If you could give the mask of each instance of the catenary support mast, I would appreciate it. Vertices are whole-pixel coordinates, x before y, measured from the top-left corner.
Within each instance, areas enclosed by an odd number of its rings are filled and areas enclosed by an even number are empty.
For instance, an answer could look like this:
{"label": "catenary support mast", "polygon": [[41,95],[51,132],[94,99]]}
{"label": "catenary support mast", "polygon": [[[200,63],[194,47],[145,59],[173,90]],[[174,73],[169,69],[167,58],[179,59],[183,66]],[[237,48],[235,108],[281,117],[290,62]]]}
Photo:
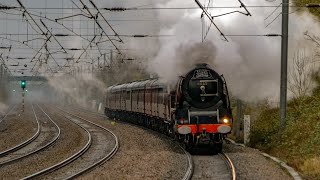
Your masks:
{"label": "catenary support mast", "polygon": [[282,0],[282,32],[281,51],[281,73],[280,102],[280,128],[284,130],[286,123],[286,119],[287,99],[287,74],[288,54],[288,30],[289,10],[289,0]]}

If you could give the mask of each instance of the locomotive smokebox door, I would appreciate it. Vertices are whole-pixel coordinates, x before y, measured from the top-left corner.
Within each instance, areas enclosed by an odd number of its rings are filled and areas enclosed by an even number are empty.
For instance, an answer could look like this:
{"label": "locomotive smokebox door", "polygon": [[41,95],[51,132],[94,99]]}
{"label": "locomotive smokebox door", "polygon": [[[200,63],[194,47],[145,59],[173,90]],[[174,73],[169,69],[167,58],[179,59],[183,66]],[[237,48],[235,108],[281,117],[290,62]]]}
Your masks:
{"label": "locomotive smokebox door", "polygon": [[223,93],[219,91],[222,91],[223,84],[219,75],[219,74],[203,65],[202,65],[195,69],[191,71],[190,71],[184,79],[182,83],[182,90],[186,101],[192,105],[197,108],[204,109],[212,106],[216,104],[221,98],[219,96]]}
{"label": "locomotive smokebox door", "polygon": [[199,102],[208,102],[212,100],[215,96],[218,96],[218,80],[198,80],[192,79],[189,83],[189,92],[188,92],[193,99]]}

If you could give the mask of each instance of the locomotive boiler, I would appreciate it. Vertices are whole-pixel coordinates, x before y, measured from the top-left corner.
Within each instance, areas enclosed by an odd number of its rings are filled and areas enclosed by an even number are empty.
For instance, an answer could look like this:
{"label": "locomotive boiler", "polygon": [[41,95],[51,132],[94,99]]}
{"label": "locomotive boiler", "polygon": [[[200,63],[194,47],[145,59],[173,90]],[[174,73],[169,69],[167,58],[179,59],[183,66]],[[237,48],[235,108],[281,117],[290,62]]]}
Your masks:
{"label": "locomotive boiler", "polygon": [[206,147],[211,149],[216,152],[221,152],[223,139],[227,134],[231,132],[232,115],[227,86],[224,78],[206,64],[199,64],[184,76],[179,78],[174,87],[162,82],[160,79],[152,79],[111,86],[107,89],[105,113],[108,117],[117,119],[144,126],[168,135],[183,143],[188,150],[197,147]]}

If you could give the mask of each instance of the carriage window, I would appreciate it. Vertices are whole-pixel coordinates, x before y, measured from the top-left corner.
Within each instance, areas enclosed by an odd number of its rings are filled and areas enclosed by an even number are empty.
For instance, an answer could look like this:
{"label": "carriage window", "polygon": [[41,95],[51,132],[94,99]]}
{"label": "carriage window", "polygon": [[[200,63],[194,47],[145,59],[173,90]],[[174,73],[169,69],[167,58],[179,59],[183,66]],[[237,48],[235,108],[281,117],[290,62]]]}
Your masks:
{"label": "carriage window", "polygon": [[135,92],[135,101],[139,101],[139,91],[137,89]]}
{"label": "carriage window", "polygon": [[164,104],[166,104],[167,106],[168,102],[168,97],[169,97],[167,93],[165,93],[164,96]]}
{"label": "carriage window", "polygon": [[122,96],[122,100],[126,100],[126,91],[122,91],[122,95],[120,96]]}
{"label": "carriage window", "polygon": [[139,99],[139,92],[140,91],[136,90],[136,100],[138,103]]}
{"label": "carriage window", "polygon": [[141,97],[140,95],[141,98],[141,102],[145,101],[144,100],[144,90],[141,90],[140,93]]}
{"label": "carriage window", "polygon": [[163,91],[164,93],[163,89],[158,89],[158,102],[159,104],[163,104]]}
{"label": "carriage window", "polygon": [[150,94],[149,90],[146,90],[145,93],[146,93],[145,96],[145,101],[147,104],[150,100],[149,99],[149,94]]}
{"label": "carriage window", "polygon": [[157,103],[157,99],[158,91],[157,89],[153,89],[152,92],[152,99],[153,103]]}
{"label": "carriage window", "polygon": [[146,102],[149,103],[151,102],[151,97],[150,99],[151,95],[151,91],[149,90],[147,90],[146,98]]}
{"label": "carriage window", "polygon": [[127,91],[126,94],[126,100],[130,100],[130,91]]}
{"label": "carriage window", "polygon": [[138,101],[138,91],[136,89],[135,93],[134,97],[135,95],[135,101]]}
{"label": "carriage window", "polygon": [[132,92],[132,101],[136,101],[136,98],[135,93],[137,92],[133,91]]}
{"label": "carriage window", "polygon": [[141,95],[140,97],[141,91],[138,90],[137,93],[138,98],[138,102],[142,101],[141,100]]}

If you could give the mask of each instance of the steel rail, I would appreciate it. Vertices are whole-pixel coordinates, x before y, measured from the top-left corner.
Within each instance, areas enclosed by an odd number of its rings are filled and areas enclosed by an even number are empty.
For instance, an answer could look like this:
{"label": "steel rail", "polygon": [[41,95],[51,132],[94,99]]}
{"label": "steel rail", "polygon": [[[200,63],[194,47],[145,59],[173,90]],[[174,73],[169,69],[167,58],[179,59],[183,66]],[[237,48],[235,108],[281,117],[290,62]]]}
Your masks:
{"label": "steel rail", "polygon": [[65,117],[75,124],[82,128],[84,130],[85,130],[88,136],[88,140],[84,147],[83,147],[76,153],[62,161],[45,169],[41,170],[26,177],[22,178],[23,179],[30,179],[35,178],[48,173],[59,169],[65,166],[74,161],[80,157],[91,147],[92,141],[92,136],[91,134],[86,128],[79,124],[71,120],[72,119],[64,115],[63,116]]}
{"label": "steel rail", "polygon": [[110,159],[116,154],[118,150],[120,145],[119,142],[118,137],[110,130],[98,124],[88,120],[84,118],[71,113],[62,109],[58,107],[55,107],[58,109],[70,115],[87,122],[105,131],[106,131],[112,135],[115,140],[115,145],[111,151],[105,156],[95,163],[86,168],[67,178],[65,179],[71,179],[79,176],[86,172],[90,171],[91,170],[95,167]]}
{"label": "steel rail", "polygon": [[15,104],[16,105],[12,105],[12,106],[8,112],[0,119],[0,124],[8,115],[17,105]]}
{"label": "steel rail", "polygon": [[55,123],[49,115],[37,104],[38,108],[43,112],[54,125],[57,128],[58,132],[56,136],[49,142],[43,146],[35,150],[21,156],[14,158],[11,159],[3,162],[0,162],[0,166],[2,166],[6,164],[11,163],[15,161],[19,160],[34,154],[49,147],[55,143],[59,138],[61,134],[61,130],[59,126]]}
{"label": "steel rail", "polygon": [[186,151],[183,147],[179,145],[179,147],[183,150],[186,155],[188,163],[188,167],[186,172],[183,178],[183,180],[191,180],[191,179],[193,175],[194,170],[194,166],[193,162],[192,157],[189,152]]}
{"label": "steel rail", "polygon": [[[188,167],[186,172],[183,178],[181,179],[186,180],[190,180],[192,178],[194,170],[193,160],[192,157],[189,152],[186,151],[181,145],[177,143],[177,144],[185,154],[187,158],[187,163]],[[99,113],[84,109],[85,108],[77,108],[73,107],[73,108],[82,110],[101,117],[107,117],[103,114]],[[121,123],[128,124],[138,127],[151,132],[153,133],[157,133],[161,135],[166,136],[162,134],[151,130],[142,126],[139,126],[134,124],[128,123],[121,121]]]}
{"label": "steel rail", "polygon": [[[232,161],[229,157],[228,155],[223,152],[218,154],[225,160],[225,162],[230,170],[231,178],[232,180],[236,180],[237,179],[235,167]],[[192,157],[183,147],[179,145],[183,151],[187,154],[188,158],[188,162],[189,166],[187,171],[183,179],[185,180],[190,179],[192,178],[194,167],[192,159]],[[104,114],[92,111],[82,108],[76,107],[78,108],[74,107],[73,108],[82,110],[83,111],[90,112],[88,113],[94,114],[101,117],[106,117]],[[141,126],[137,126],[139,127],[148,130],[152,131],[151,130],[143,127]],[[128,124],[136,126],[135,124]],[[121,120],[121,123],[125,123],[127,122],[122,122]],[[154,132],[153,130],[152,132]]]}
{"label": "steel rail", "polygon": [[225,162],[227,165],[231,173],[231,178],[232,180],[236,180],[237,179],[236,174],[235,167],[232,161],[229,157],[228,155],[223,152],[218,154],[220,155],[218,156],[221,156],[225,161]]}
{"label": "steel rail", "polygon": [[0,157],[1,157],[13,152],[26,146],[36,139],[39,135],[40,133],[40,129],[41,129],[39,121],[35,113],[33,105],[31,104],[32,109],[37,123],[37,130],[35,134],[31,137],[25,141],[13,147],[8,149],[1,152],[0,153]]}

